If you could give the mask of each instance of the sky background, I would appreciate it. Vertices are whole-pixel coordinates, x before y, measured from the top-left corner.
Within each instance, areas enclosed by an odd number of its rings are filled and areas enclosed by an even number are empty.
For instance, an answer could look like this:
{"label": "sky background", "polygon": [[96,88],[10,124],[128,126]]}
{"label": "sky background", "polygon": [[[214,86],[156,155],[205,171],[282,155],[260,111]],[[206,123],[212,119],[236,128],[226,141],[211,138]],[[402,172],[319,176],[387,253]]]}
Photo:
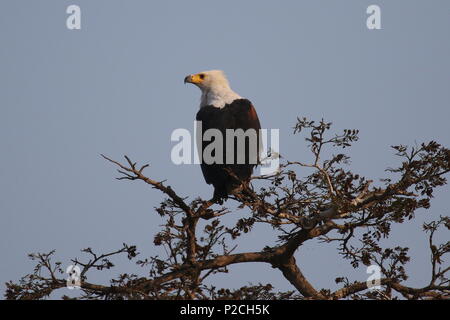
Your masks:
{"label": "sky background", "polygon": [[[0,8],[0,292],[4,293],[4,282],[17,279],[33,270],[26,253],[56,251],[55,258],[68,266],[72,257],[83,257],[79,250],[89,246],[100,252],[119,249],[123,242],[137,245],[142,258],[161,252],[153,246],[153,237],[163,222],[154,210],[164,196],[140,182],[117,181],[115,168],[100,157],[100,152],[118,160],[125,154],[140,163],[151,163],[146,175],[158,180],[166,180],[181,196],[210,198],[213,188],[205,184],[199,167],[194,165],[173,165],[170,158],[172,131],[178,127],[192,130],[200,96],[198,88],[182,84],[185,75],[209,69],[222,69],[227,73],[233,89],[255,103],[263,128],[280,128],[280,152],[286,159],[304,161],[311,160],[304,139],[291,133],[297,116],[332,121],[336,132],[346,128],[360,128],[360,141],[347,151],[352,157],[351,169],[373,179],[386,177],[385,168],[400,163],[388,146],[435,140],[450,147],[450,60],[450,2],[446,0],[350,1],[189,1],[43,0],[39,1],[1,0]],[[448,214],[448,187],[439,188],[430,210],[418,212],[417,221],[394,227],[391,239],[382,243],[413,247],[408,284],[417,287],[429,282],[430,269],[426,235],[421,232],[421,223]],[[336,289],[335,276],[347,275],[353,280],[367,280],[366,268],[353,269],[337,255],[333,246],[310,241],[297,250],[297,260],[305,275],[315,287]],[[294,289],[277,270],[261,263],[230,266],[231,273],[213,278],[217,286],[236,288],[251,283],[271,283],[281,290]],[[275,235],[270,228],[260,226],[253,233],[240,239],[237,251],[256,250],[274,243]],[[88,274],[89,282],[102,283],[122,272],[145,274],[144,270],[123,259],[116,259],[117,267],[110,272]],[[382,30],[367,30],[366,9],[371,3],[381,6]],[[82,30],[68,30],[66,8],[72,4],[80,5],[82,13]],[[247,213],[240,211],[230,218],[230,223]],[[439,233],[439,240],[448,240],[448,233]],[[69,294],[64,287],[57,294]]]}

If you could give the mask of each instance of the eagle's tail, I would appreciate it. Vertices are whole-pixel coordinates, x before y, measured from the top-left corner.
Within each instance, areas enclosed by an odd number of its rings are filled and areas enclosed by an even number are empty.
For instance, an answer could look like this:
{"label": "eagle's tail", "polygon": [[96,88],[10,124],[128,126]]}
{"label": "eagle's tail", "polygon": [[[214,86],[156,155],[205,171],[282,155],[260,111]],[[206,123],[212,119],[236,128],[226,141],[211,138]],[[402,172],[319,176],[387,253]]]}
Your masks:
{"label": "eagle's tail", "polygon": [[222,205],[224,201],[226,201],[228,198],[228,194],[225,186],[214,186],[214,192],[213,197],[211,200],[211,201],[219,204]]}

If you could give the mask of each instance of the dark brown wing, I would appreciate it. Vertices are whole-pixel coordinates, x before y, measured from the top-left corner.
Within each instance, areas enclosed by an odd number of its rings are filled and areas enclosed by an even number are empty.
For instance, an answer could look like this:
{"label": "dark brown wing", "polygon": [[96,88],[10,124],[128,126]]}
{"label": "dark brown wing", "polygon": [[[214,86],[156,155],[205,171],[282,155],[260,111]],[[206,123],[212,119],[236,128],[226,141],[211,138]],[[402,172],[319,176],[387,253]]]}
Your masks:
{"label": "dark brown wing", "polygon": [[[219,130],[225,142],[226,129],[241,129],[246,132],[249,129],[255,129],[257,137],[256,156],[258,162],[261,142],[259,132],[261,126],[255,109],[250,101],[246,99],[238,99],[220,109],[212,106],[203,107],[197,114],[197,121],[202,121],[202,137],[206,130],[213,128]],[[250,160],[249,149],[249,140],[246,140],[245,151],[245,160],[244,164],[237,164],[237,143],[234,143],[235,148],[234,153],[235,158],[233,164],[226,163],[226,155],[230,150],[226,149],[226,143],[224,143],[223,162],[210,164],[202,163],[201,167],[206,183],[214,185],[217,194],[221,197],[226,197],[227,192],[235,185],[239,182],[229,174],[227,170],[231,170],[242,182],[249,179],[256,164],[255,160]],[[199,152],[203,152],[208,145],[214,141],[203,141],[199,146]]]}

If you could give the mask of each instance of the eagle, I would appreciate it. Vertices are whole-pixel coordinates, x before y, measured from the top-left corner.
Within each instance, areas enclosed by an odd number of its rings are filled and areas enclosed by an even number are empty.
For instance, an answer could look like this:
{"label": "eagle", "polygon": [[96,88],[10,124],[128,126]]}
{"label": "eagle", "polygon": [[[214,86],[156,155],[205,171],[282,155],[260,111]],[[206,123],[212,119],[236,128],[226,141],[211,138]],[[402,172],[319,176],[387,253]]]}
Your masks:
{"label": "eagle", "polygon": [[[183,82],[196,85],[201,91],[200,109],[195,118],[201,125],[201,142],[197,146],[201,161],[201,169],[206,183],[214,186],[214,193],[211,201],[222,204],[230,194],[236,194],[240,191],[246,190],[245,186],[248,186],[254,168],[259,162],[259,156],[261,149],[260,122],[253,104],[247,99],[243,98],[233,91],[223,71],[219,70],[212,70],[186,76]],[[207,140],[205,134],[212,130],[216,133],[220,133],[222,137],[222,149],[212,147],[218,138],[215,134]],[[208,149],[215,161],[207,161],[205,154]]]}

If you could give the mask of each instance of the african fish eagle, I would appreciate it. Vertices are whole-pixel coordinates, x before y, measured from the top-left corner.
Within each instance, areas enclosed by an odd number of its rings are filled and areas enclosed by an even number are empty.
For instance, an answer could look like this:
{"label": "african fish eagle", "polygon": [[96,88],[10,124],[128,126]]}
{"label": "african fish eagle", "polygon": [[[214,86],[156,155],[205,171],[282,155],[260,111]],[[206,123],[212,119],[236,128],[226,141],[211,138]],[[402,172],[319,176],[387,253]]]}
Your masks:
{"label": "african fish eagle", "polygon": [[[242,190],[244,185],[248,185],[254,167],[258,164],[261,145],[260,132],[261,127],[258,116],[254,107],[250,101],[240,96],[231,89],[228,81],[223,71],[219,70],[212,70],[186,76],[183,82],[195,84],[201,91],[200,109],[196,116],[196,120],[201,122],[201,138],[208,129],[215,129],[223,135],[223,153],[217,157],[221,159],[210,164],[202,160],[201,167],[203,175],[207,184],[213,184],[214,190],[213,201],[220,203],[230,195]],[[251,131],[255,133],[253,141],[249,136],[245,136],[240,145],[237,134],[233,136],[226,136],[230,129],[236,133],[246,133]],[[202,154],[209,145],[216,141],[212,137],[209,142],[202,138],[202,142],[198,147],[198,152]]]}

